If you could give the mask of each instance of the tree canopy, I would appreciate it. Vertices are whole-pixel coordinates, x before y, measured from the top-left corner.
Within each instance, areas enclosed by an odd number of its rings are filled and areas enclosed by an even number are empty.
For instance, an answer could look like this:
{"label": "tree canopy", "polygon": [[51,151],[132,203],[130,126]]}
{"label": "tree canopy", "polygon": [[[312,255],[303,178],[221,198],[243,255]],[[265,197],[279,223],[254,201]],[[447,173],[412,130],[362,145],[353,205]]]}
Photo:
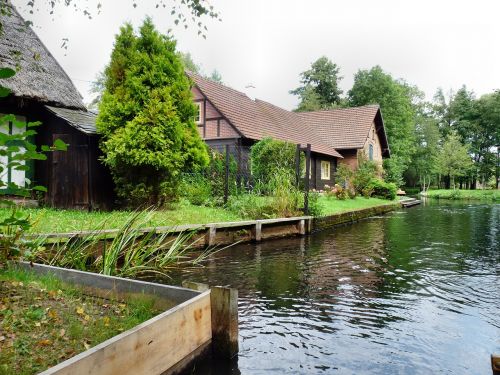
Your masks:
{"label": "tree canopy", "polygon": [[391,158],[386,160],[385,165],[388,180],[401,186],[403,173],[407,169],[414,151],[414,131],[416,110],[412,100],[420,95],[418,91],[403,81],[395,79],[389,74],[383,71],[379,65],[367,70],[360,70],[355,74],[353,87],[348,91],[348,101],[350,106],[361,106],[371,104],[379,104],[381,109],[388,139],[391,150]]}
{"label": "tree canopy", "polygon": [[297,111],[307,111],[325,109],[335,107],[341,103],[341,96],[343,92],[339,86],[339,82],[342,78],[339,74],[340,68],[325,56],[318,58],[311,66],[311,69],[305,71],[300,74],[301,80],[301,86],[295,89],[290,91],[291,94],[299,96],[300,100]]}
{"label": "tree canopy", "polygon": [[190,81],[184,73],[184,67],[176,52],[176,43],[172,38],[162,35],[156,31],[152,21],[147,18],[136,35],[130,23],[123,26],[117,36],[109,65],[105,68],[105,88],[99,108],[99,115],[97,121],[98,130],[101,135],[101,148],[104,154],[103,161],[111,170],[119,198],[129,205],[150,204],[162,204],[176,197],[180,173],[206,165],[208,161],[206,146],[199,136],[194,120],[197,109],[193,102],[190,87]]}

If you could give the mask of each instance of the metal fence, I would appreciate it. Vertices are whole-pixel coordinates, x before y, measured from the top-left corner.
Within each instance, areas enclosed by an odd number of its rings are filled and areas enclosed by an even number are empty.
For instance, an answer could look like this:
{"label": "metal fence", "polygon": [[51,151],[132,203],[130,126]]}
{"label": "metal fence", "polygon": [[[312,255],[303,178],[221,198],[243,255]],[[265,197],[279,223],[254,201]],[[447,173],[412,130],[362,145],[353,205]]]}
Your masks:
{"label": "metal fence", "polygon": [[[250,147],[236,144],[227,144],[225,145],[211,145],[211,161],[209,165],[202,170],[188,172],[183,174],[183,185],[181,193],[189,197],[193,204],[202,204],[204,200],[210,199],[214,205],[226,205],[230,197],[244,193],[253,192],[257,186],[257,182],[252,175],[251,166]],[[308,211],[309,189],[309,179],[303,176],[309,176],[311,150],[310,152],[310,145],[303,147],[297,144],[295,173],[296,179],[296,186],[304,191],[304,205],[303,209],[306,215]],[[301,169],[300,156],[303,151],[306,161],[305,171]]]}

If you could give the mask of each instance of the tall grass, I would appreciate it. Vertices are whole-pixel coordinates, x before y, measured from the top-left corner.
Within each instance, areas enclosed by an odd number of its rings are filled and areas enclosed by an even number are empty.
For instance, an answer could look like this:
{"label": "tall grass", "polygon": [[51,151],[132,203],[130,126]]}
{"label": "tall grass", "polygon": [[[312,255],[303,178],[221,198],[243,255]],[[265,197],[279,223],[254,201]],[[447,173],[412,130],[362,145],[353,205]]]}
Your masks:
{"label": "tall grass", "polygon": [[74,237],[66,242],[40,248],[33,256],[34,261],[50,265],[99,273],[106,275],[134,278],[149,278],[168,277],[168,271],[174,267],[193,265],[199,265],[209,254],[214,253],[214,249],[208,249],[194,258],[188,256],[187,254],[199,240],[192,239],[194,232],[174,233],[168,231],[160,233],[144,230],[154,213],[152,210],[145,212],[136,212],[130,215],[124,224],[111,236],[102,231],[103,227],[96,229],[90,235],[83,237]]}

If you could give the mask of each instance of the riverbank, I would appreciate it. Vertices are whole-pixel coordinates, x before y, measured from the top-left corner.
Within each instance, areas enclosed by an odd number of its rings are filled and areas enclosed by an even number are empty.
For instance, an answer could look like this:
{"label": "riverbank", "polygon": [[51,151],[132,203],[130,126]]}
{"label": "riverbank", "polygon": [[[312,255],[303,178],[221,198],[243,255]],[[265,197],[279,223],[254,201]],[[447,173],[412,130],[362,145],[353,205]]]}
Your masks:
{"label": "riverbank", "polygon": [[441,189],[439,190],[430,190],[424,193],[420,193],[420,196],[428,198],[436,199],[453,200],[472,200],[485,201],[500,202],[500,190],[470,190],[448,189]]}
{"label": "riverbank", "polygon": [[[22,214],[29,214],[34,222],[33,226],[29,229],[29,233],[71,233],[85,231],[111,230],[122,228],[135,212],[126,210],[120,211],[102,212],[96,211],[92,212],[77,210],[63,210],[48,208],[19,208],[18,211]],[[250,218],[242,214],[220,207],[195,206],[186,202],[182,202],[170,210],[156,210],[150,213],[148,220],[141,220],[142,213],[135,221],[145,228],[162,227],[173,227],[183,225],[203,225],[211,223],[232,223],[241,221],[269,219],[278,219],[274,216]],[[323,216],[332,215],[390,204],[394,202],[376,198],[357,197],[353,199],[339,200],[322,196],[318,200]],[[12,213],[10,208],[0,208],[0,221]]]}

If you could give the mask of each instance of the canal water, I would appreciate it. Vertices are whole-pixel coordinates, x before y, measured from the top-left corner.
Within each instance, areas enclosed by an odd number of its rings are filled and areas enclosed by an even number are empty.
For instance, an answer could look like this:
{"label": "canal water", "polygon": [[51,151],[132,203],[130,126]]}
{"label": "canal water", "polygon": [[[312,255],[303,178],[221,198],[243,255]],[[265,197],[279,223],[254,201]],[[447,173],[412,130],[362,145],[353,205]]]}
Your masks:
{"label": "canal water", "polygon": [[490,353],[500,352],[500,204],[429,204],[395,212],[307,237],[273,241],[257,245],[239,245],[212,255],[202,268],[180,270],[173,276],[178,281],[185,279],[216,285],[227,285],[239,289],[240,354],[231,366],[225,366],[206,360],[191,371],[196,374],[476,374],[491,374]]}

